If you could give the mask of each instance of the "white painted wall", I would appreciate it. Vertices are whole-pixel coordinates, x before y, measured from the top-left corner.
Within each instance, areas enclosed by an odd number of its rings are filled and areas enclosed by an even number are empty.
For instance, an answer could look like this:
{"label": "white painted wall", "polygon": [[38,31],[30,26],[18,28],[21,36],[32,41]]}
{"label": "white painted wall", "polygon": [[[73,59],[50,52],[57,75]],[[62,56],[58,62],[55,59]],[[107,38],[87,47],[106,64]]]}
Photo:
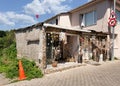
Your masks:
{"label": "white painted wall", "polygon": [[108,4],[108,0],[104,0],[106,1],[99,2],[98,4],[95,4],[91,6],[89,6],[85,8],[81,9],[78,11],[73,13],[71,19],[72,23],[72,27],[77,27],[75,26],[80,27],[81,27],[80,24],[81,26],[80,22],[83,20],[81,19],[80,18],[80,14],[88,13],[88,12],[96,10],[97,14],[97,23],[93,25],[85,27],[82,29],[87,29],[91,30],[100,31],[108,32],[107,20],[108,18],[107,12],[109,5]]}
{"label": "white painted wall", "polygon": [[71,27],[70,15],[68,14],[61,14],[61,16],[59,18],[59,24],[60,26]]}

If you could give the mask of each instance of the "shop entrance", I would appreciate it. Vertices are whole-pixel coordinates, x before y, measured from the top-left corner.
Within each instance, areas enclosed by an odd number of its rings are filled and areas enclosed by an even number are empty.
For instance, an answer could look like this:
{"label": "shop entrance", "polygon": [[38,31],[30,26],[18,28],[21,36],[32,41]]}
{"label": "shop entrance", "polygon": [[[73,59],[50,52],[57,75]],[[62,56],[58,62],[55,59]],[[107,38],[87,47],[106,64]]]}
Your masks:
{"label": "shop entrance", "polygon": [[60,36],[62,34],[60,33],[46,33],[46,52],[47,60],[47,64],[51,64],[53,60],[59,62],[57,63],[70,62],[75,62],[77,57],[78,57],[79,42],[79,37],[78,35],[74,35],[68,34],[65,33],[65,36],[62,40]]}
{"label": "shop entrance", "polygon": [[80,47],[82,47],[83,51],[83,59],[86,60],[92,59],[93,60],[99,62],[100,59],[105,61],[108,57],[108,46],[107,37],[103,35],[101,36],[89,35],[83,34],[85,35],[80,36]]}

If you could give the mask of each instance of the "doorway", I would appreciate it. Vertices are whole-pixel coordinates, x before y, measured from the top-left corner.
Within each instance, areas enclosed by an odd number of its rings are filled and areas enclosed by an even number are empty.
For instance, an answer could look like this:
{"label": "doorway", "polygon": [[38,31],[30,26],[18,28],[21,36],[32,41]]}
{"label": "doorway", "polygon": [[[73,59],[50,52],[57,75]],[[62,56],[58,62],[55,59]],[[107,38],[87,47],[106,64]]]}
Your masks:
{"label": "doorway", "polygon": [[53,59],[59,63],[67,62],[71,62],[71,61],[75,62],[78,56],[79,42],[79,36],[77,35],[66,34],[66,40],[60,40],[60,34],[58,33],[53,33],[49,32],[51,33],[46,33],[46,52],[47,60],[47,64],[51,64]]}

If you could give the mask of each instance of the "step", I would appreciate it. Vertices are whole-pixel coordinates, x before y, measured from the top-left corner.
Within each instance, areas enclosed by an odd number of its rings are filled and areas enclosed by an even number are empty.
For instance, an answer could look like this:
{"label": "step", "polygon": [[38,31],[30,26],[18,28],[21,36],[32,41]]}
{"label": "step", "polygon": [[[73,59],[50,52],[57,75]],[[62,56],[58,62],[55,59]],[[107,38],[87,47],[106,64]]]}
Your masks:
{"label": "step", "polygon": [[62,64],[57,64],[57,67],[52,67],[51,65],[47,65],[47,67],[44,71],[45,74],[48,74],[61,71],[73,68],[82,66],[86,66],[86,64],[84,63],[80,64],[82,63],[60,63]]}

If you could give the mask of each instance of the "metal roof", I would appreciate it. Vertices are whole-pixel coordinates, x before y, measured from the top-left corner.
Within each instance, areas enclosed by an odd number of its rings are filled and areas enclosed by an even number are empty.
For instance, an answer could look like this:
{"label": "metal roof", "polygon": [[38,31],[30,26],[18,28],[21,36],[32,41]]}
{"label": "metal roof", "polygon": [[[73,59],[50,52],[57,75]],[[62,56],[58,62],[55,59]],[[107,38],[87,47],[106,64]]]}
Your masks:
{"label": "metal roof", "polygon": [[63,26],[56,25],[45,23],[42,25],[47,28],[47,27],[51,27],[61,29],[74,31],[83,32],[92,32],[90,30],[86,30],[78,28],[67,27]]}

